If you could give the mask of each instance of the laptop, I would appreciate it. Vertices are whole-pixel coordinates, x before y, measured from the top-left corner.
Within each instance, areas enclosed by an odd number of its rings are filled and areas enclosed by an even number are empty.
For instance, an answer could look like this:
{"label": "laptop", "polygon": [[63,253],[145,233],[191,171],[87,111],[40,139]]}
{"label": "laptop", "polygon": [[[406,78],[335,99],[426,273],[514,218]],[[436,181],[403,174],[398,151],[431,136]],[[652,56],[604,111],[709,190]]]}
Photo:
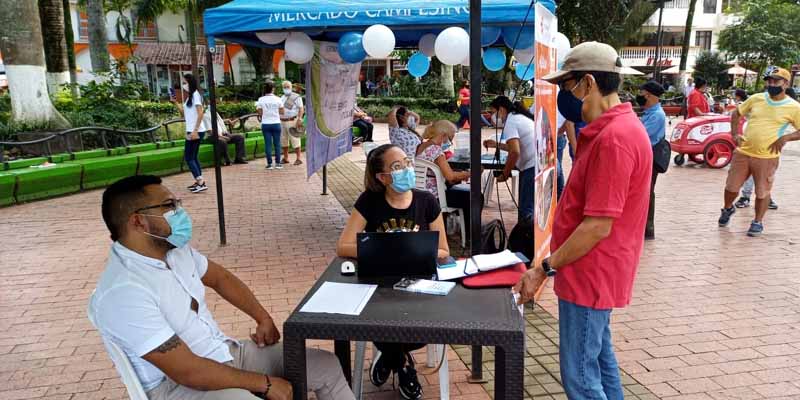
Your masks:
{"label": "laptop", "polygon": [[402,277],[430,279],[436,273],[439,233],[435,231],[427,231],[425,232],[400,232],[386,233],[370,232],[357,234],[357,274],[359,281],[392,285]]}

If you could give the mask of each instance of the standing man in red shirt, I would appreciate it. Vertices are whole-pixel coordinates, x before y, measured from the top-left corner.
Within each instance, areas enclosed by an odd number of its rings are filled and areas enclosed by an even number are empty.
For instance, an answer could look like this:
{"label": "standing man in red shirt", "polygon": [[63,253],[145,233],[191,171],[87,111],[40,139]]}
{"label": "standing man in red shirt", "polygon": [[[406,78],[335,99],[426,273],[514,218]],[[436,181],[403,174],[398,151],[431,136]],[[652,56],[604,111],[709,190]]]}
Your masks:
{"label": "standing man in red shirt", "polygon": [[460,130],[464,125],[470,118],[470,84],[468,80],[464,80],[462,87],[459,91],[459,99],[460,103],[458,111],[459,111],[460,117],[456,125]]}
{"label": "standing man in red shirt", "polygon": [[527,271],[515,288],[524,303],[533,300],[535,293],[549,276],[555,276],[555,292],[559,300],[560,364],[562,381],[569,399],[596,399],[623,400],[623,395],[618,366],[611,343],[610,318],[612,309],[625,307],[630,303],[633,284],[642,250],[649,202],[652,161],[652,151],[646,130],[633,111],[630,103],[621,103],[618,92],[624,68],[616,51],[610,45],[594,42],[577,45],[565,59],[562,70],[548,75],[542,79],[561,86],[558,101],[559,112],[574,123],[587,122],[578,140],[578,151],[573,168],[555,215],[551,245],[551,256]]}
{"label": "standing man in red shirt", "polygon": [[688,118],[702,116],[710,114],[710,108],[706,94],[708,87],[707,81],[701,77],[697,77],[695,80],[695,89],[691,91],[688,97],[687,106]]}

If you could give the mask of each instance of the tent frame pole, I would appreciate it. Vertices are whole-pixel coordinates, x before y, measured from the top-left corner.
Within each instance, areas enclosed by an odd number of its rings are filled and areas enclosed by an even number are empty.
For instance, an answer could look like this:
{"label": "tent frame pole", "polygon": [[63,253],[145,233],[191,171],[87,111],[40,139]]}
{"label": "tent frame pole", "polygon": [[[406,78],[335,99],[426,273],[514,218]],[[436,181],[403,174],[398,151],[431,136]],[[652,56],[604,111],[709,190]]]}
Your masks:
{"label": "tent frame pole", "polygon": [[215,41],[210,37],[206,49],[206,83],[209,95],[211,121],[212,141],[214,148],[214,159],[215,179],[220,241],[221,246],[225,246],[227,243],[225,223],[221,161],[222,155],[220,146],[218,146],[219,139],[219,128],[217,125],[217,109],[215,89],[215,82],[213,64],[213,57],[216,50]]}

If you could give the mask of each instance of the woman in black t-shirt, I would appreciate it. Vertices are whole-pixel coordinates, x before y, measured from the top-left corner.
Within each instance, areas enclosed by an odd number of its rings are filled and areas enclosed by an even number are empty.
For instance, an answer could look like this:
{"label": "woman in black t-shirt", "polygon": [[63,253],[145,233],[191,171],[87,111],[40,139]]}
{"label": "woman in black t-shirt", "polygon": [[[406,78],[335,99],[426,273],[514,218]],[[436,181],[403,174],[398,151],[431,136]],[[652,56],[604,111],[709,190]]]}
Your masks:
{"label": "woman in black t-shirt", "polygon": [[[341,257],[357,258],[356,236],[358,232],[394,232],[439,231],[438,257],[448,257],[449,252],[443,219],[438,201],[429,192],[414,190],[416,177],[412,160],[396,145],[386,144],[369,152],[365,174],[365,191],[359,198],[337,244],[337,255]],[[420,399],[422,394],[410,352],[425,346],[420,344],[374,343],[379,351],[370,368],[370,379],[374,385],[380,386],[387,381],[392,372],[398,372],[399,391],[407,399]]]}

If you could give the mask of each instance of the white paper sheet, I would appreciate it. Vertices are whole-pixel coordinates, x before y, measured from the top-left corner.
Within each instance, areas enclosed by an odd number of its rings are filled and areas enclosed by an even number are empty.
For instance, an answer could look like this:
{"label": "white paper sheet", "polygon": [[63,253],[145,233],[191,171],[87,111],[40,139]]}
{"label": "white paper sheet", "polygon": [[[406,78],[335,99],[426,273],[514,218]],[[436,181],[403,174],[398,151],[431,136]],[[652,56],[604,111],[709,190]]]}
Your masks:
{"label": "white paper sheet", "polygon": [[377,288],[377,285],[352,284],[345,283],[329,282],[325,281],[300,310],[300,312],[319,313],[326,313],[350,315],[360,315],[369,300]]}
{"label": "white paper sheet", "polygon": [[517,255],[509,250],[505,250],[498,253],[477,255],[472,257],[477,264],[480,271],[484,272],[516,264],[522,262]]}

